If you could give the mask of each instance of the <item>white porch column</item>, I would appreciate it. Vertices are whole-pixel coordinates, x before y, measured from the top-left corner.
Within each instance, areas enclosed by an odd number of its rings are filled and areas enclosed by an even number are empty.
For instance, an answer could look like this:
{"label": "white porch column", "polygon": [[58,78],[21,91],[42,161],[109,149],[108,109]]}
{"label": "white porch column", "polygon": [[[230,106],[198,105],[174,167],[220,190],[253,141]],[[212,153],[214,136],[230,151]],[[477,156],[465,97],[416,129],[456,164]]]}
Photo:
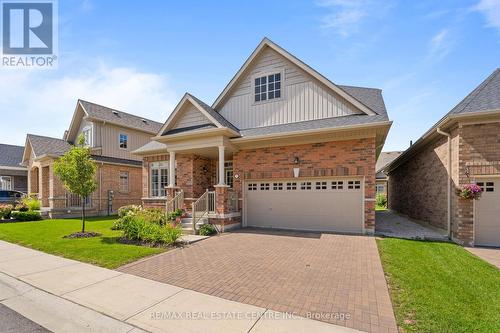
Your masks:
{"label": "white porch column", "polygon": [[169,187],[175,187],[175,153],[176,152],[173,151],[169,152]]}
{"label": "white porch column", "polygon": [[223,186],[225,185],[225,175],[224,171],[225,155],[225,146],[218,146],[219,162],[219,181],[218,185]]}

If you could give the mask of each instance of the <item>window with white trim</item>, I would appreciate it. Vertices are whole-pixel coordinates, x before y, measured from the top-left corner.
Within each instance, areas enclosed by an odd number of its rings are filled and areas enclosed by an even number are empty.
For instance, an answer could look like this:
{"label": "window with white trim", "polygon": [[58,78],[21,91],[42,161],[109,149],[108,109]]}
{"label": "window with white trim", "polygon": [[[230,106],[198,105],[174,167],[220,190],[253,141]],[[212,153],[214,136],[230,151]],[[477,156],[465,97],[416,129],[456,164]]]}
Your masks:
{"label": "window with white trim", "polygon": [[92,145],[92,127],[85,127],[82,131],[82,132],[84,139],[84,145],[88,147],[91,147]]}
{"label": "window with white trim", "polygon": [[477,182],[477,184],[481,189],[484,192],[494,192],[494,182]]}
{"label": "window with white trim", "polygon": [[166,195],[165,188],[168,184],[168,162],[164,161],[165,162],[155,162],[151,163],[151,175],[150,179],[151,187],[150,195],[153,197],[163,197]]}
{"label": "window with white trim", "polygon": [[376,193],[381,193],[385,192],[385,186],[381,184],[377,184],[379,185],[376,185]]}
{"label": "window with white trim", "polygon": [[127,193],[129,192],[129,172],[127,171],[120,171],[119,176],[119,184],[120,192]]}
{"label": "window with white trim", "polygon": [[281,98],[281,84],[282,82],[281,77],[281,73],[272,74],[255,78],[254,81],[254,101],[259,102]]}
{"label": "window with white trim", "polygon": [[128,135],[126,134],[120,133],[119,136],[119,148],[122,149],[127,149],[128,147]]}
{"label": "window with white trim", "polygon": [[12,190],[12,178],[9,176],[0,176],[0,190]]}
{"label": "window with white trim", "polygon": [[224,164],[225,180],[225,184],[231,188],[233,188],[233,177],[234,173],[233,168],[233,161],[226,161]]}

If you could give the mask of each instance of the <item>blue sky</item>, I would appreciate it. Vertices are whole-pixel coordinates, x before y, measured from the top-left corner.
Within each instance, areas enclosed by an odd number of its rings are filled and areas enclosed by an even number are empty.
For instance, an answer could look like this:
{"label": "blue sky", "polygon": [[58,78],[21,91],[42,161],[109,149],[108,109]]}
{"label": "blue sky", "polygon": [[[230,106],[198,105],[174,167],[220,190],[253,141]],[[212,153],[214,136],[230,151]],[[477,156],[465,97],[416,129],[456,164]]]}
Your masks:
{"label": "blue sky", "polygon": [[0,143],[24,144],[25,134],[30,133],[60,137],[69,124],[77,98],[82,98],[163,122],[184,92],[189,91],[210,104],[265,35],[338,84],[354,85],[382,88],[390,118],[394,121],[384,150],[399,150],[407,148],[409,141],[417,139],[496,68],[500,66],[500,0],[443,1],[349,0],[287,1],[133,1],[59,0],[59,66],[57,70],[0,70],[0,106],[1,120]]}

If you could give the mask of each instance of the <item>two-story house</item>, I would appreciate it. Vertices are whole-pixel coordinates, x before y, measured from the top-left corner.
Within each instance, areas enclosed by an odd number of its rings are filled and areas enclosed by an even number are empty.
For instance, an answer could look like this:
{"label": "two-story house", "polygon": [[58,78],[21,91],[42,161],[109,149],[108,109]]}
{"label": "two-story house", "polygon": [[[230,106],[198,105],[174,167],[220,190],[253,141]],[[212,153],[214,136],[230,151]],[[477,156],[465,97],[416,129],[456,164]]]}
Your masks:
{"label": "two-story house", "polygon": [[373,233],[375,224],[375,164],[384,144],[390,124],[380,89],[337,85],[270,40],[264,38],[211,106],[190,94],[186,93],[151,142],[134,152],[143,158],[143,202],[147,206],[185,207],[193,215],[192,226],[196,226],[201,217],[226,227],[247,226],[355,233]]}
{"label": "two-story house", "polygon": [[129,204],[141,204],[142,186],[142,159],[130,153],[149,142],[151,137],[158,132],[163,124],[82,100],[78,100],[69,128],[64,134],[63,139],[28,134],[23,157],[23,163],[28,169],[28,192],[37,194],[42,203],[43,210],[51,217],[60,216],[69,216],[80,213],[80,200],[77,196],[67,193],[62,183],[54,173],[53,164],[56,159],[69,150],[82,133],[85,138],[86,145],[91,148],[92,155],[98,166],[96,177],[97,189],[87,200],[89,215],[102,215],[115,212],[117,208]]}

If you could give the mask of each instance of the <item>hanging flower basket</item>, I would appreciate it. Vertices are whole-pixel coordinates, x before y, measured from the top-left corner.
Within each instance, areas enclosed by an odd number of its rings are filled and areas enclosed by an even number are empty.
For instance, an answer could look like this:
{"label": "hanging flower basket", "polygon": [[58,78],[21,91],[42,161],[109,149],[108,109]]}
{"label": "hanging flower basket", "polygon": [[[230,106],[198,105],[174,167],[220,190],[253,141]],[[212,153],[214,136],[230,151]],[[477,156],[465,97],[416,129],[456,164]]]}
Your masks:
{"label": "hanging flower basket", "polygon": [[462,187],[459,191],[459,196],[464,199],[473,199],[477,200],[481,197],[482,191],[482,190],[478,185],[474,184],[467,184],[462,186]]}

